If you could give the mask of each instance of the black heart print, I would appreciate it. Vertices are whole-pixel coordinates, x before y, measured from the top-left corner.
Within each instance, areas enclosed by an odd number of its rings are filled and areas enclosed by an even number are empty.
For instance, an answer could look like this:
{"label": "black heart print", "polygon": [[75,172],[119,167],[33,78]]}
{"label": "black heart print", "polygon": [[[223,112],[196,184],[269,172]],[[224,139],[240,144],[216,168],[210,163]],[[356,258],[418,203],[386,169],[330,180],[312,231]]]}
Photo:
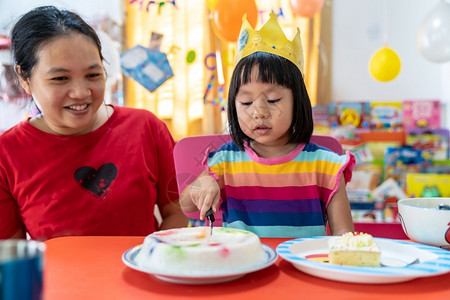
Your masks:
{"label": "black heart print", "polygon": [[75,180],[83,187],[92,193],[100,197],[106,192],[113,181],[116,177],[118,172],[117,167],[112,163],[106,163],[98,168],[97,171],[94,167],[84,166],[79,168],[75,171],[74,176]]}

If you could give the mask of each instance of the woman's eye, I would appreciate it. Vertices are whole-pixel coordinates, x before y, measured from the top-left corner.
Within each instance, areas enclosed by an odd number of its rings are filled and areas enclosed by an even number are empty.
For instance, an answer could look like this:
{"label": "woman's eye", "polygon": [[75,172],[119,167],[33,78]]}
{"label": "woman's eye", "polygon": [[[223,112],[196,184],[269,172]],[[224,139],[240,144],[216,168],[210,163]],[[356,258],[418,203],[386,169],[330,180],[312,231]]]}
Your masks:
{"label": "woman's eye", "polygon": [[276,103],[281,100],[281,98],[279,99],[271,100],[267,100],[268,103],[272,104]]}
{"label": "woman's eye", "polygon": [[98,73],[93,73],[95,74],[90,74],[89,73],[88,78],[95,78],[100,76],[102,74]]}
{"label": "woman's eye", "polygon": [[246,106],[248,106],[252,104],[252,102],[250,101],[246,102],[241,102],[241,105]]}

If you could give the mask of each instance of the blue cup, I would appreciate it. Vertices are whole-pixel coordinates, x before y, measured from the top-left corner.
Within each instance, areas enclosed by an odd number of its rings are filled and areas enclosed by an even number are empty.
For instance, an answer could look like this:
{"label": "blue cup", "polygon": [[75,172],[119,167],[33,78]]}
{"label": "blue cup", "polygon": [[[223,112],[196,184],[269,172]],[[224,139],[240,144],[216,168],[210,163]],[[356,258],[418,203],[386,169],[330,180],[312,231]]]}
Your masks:
{"label": "blue cup", "polygon": [[39,300],[43,299],[43,258],[45,250],[45,244],[37,241],[21,240],[12,240],[0,240],[0,300]]}

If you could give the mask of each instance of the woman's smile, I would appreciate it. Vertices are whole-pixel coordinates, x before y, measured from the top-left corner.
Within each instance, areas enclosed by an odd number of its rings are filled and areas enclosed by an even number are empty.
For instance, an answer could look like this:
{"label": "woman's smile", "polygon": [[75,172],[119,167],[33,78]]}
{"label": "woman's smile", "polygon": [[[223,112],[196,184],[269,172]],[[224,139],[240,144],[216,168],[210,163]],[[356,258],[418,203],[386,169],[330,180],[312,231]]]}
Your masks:
{"label": "woman's smile", "polygon": [[89,108],[90,104],[85,104],[83,105],[75,105],[65,106],[64,108],[68,110],[69,112],[73,114],[80,115],[87,113]]}

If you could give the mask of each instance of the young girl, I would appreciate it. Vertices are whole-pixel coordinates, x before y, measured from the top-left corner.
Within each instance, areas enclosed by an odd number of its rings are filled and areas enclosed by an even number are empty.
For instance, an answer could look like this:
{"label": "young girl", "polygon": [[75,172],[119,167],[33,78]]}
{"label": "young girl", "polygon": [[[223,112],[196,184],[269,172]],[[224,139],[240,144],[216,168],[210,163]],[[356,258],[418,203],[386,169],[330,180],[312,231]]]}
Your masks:
{"label": "young girl", "polygon": [[[216,151],[209,154],[206,160],[206,170],[189,186],[183,191],[180,201],[182,209],[187,212],[200,210],[200,216],[203,220],[209,207],[216,211],[222,198],[221,206],[223,213],[223,226],[250,230],[262,237],[300,237],[326,235],[326,226],[328,221],[332,236],[354,230],[345,185],[351,178],[351,173],[355,163],[353,155],[349,152],[344,155],[339,155],[325,148],[309,143],[313,129],[312,110],[298,60],[284,57],[284,53],[270,53],[264,49],[275,49],[277,46],[260,49],[258,45],[252,45],[253,49],[239,60],[233,72],[229,90],[228,113],[232,141],[223,145]],[[244,32],[248,41],[252,41],[252,30],[247,28],[241,32],[240,43]],[[280,42],[272,41],[262,33],[263,41],[267,44]],[[238,51],[243,49],[243,45],[238,45]],[[302,49],[298,45],[293,49]],[[273,23],[274,14],[270,18]]]}

